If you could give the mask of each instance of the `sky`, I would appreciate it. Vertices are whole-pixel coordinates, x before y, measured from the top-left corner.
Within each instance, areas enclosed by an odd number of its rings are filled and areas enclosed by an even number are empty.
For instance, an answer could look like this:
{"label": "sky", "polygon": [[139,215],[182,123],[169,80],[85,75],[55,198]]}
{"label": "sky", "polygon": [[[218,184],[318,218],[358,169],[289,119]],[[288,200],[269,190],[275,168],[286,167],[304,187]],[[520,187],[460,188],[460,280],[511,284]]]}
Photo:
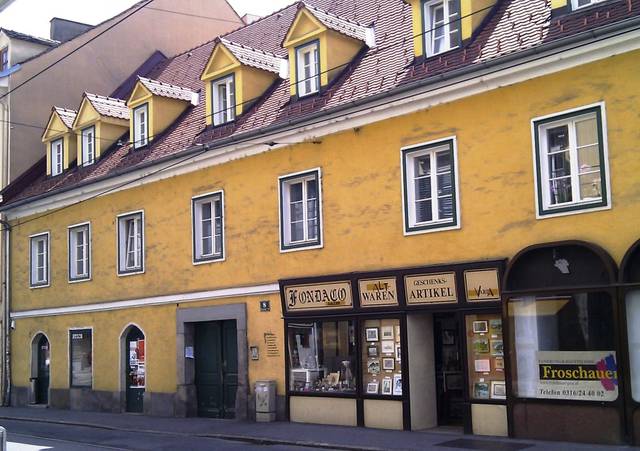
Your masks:
{"label": "sky", "polygon": [[[51,18],[58,17],[94,25],[111,17],[133,5],[138,0],[14,0],[12,4],[0,13],[0,26],[9,29],[45,38],[49,37],[49,22]],[[265,15],[294,2],[296,0],[230,0],[228,1],[241,16],[247,13]]]}

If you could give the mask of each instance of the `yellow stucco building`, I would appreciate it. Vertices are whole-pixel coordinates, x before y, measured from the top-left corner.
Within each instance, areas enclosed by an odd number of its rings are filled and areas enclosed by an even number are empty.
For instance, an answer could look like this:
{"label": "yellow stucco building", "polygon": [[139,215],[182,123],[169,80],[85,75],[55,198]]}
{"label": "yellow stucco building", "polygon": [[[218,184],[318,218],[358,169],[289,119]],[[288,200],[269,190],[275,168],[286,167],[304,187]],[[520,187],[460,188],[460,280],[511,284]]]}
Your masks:
{"label": "yellow stucco building", "polygon": [[[260,380],[276,380],[277,405],[267,412],[296,421],[415,430],[454,424],[470,433],[615,443],[633,441],[639,424],[635,408],[640,386],[632,322],[638,319],[638,271],[639,207],[637,142],[640,38],[612,16],[636,20],[637,11],[625,11],[620,1],[583,6],[542,2],[533,6],[522,0],[499,2],[390,2],[377,12],[369,1],[359,0],[351,10],[318,2],[295,5],[181,55],[139,79],[129,99],[101,98],[90,123],[119,129],[106,138],[85,134],[85,123],[43,135],[48,158],[47,172],[10,186],[2,208],[11,219],[10,241],[11,375],[13,404],[44,403],[59,407],[182,416],[255,417],[253,385]],[[54,143],[61,139],[77,148],[56,155]],[[460,11],[476,11],[484,19],[460,22]],[[537,370],[539,365],[556,366],[552,380]],[[582,368],[600,372],[582,377]]]}

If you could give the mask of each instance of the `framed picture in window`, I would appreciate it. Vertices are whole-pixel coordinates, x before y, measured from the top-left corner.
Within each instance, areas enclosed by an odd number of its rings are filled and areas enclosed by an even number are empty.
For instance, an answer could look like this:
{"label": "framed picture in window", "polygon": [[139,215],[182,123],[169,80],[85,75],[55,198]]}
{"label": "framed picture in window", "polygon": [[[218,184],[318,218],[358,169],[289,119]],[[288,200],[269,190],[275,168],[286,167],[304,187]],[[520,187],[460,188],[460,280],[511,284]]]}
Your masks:
{"label": "framed picture in window", "polygon": [[491,381],[491,392],[490,397],[493,399],[506,399],[506,385],[504,381]]}
{"label": "framed picture in window", "polygon": [[497,370],[504,370],[504,361],[503,357],[496,357],[494,360],[494,368]]}
{"label": "framed picture in window", "polygon": [[384,395],[392,395],[393,391],[393,383],[392,379],[387,377],[382,380],[382,388],[381,393]]}
{"label": "framed picture in window", "polygon": [[396,360],[400,361],[401,359],[401,346],[398,344],[396,344],[395,349],[395,354]]}
{"label": "framed picture in window", "polygon": [[369,374],[379,374],[380,372],[380,360],[376,359],[372,360],[367,361],[367,370]]}
{"label": "framed picture in window", "polygon": [[394,338],[394,333],[393,326],[383,326],[381,329],[382,340],[393,340]]}
{"label": "framed picture in window", "polygon": [[394,354],[395,350],[395,343],[392,341],[382,341],[381,344],[381,352],[384,354]]}
{"label": "framed picture in window", "polygon": [[474,398],[479,399],[488,399],[490,396],[490,390],[489,383],[483,382],[475,382],[474,385],[473,394],[474,392]]}
{"label": "framed picture in window", "polygon": [[496,356],[502,356],[504,355],[503,348],[503,340],[490,340],[491,355]]}
{"label": "framed picture in window", "polygon": [[378,347],[376,346],[368,346],[367,349],[367,356],[370,357],[377,357],[378,355]]}
{"label": "framed picture in window", "polygon": [[367,385],[366,393],[369,394],[378,394],[379,383],[377,382],[369,382]]}
{"label": "framed picture in window", "polygon": [[393,395],[397,396],[401,396],[402,394],[402,378],[401,374],[394,374],[393,379]]}
{"label": "framed picture in window", "polygon": [[371,328],[366,328],[365,331],[366,341],[371,342],[378,341],[379,339],[378,329],[377,327],[373,327]]}
{"label": "framed picture in window", "polygon": [[473,349],[475,353],[489,353],[490,350],[488,338],[478,338],[474,340],[473,341]]}
{"label": "framed picture in window", "polygon": [[394,370],[395,368],[395,359],[393,358],[383,358],[382,361],[382,366],[383,370]]}
{"label": "framed picture in window", "polygon": [[473,328],[473,333],[487,333],[488,331],[488,321],[473,321],[472,330]]}

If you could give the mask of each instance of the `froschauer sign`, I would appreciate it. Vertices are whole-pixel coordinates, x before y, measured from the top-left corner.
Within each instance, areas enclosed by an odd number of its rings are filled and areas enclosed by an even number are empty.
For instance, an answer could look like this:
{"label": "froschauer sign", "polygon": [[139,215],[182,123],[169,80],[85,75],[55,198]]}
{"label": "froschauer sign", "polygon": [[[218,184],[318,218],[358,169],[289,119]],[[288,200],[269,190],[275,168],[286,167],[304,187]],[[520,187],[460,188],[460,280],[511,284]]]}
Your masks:
{"label": "froschauer sign", "polygon": [[287,311],[299,311],[313,309],[321,309],[350,308],[353,304],[352,298],[351,285],[349,281],[339,281],[320,284],[287,286],[284,288],[285,302]]}
{"label": "froschauer sign", "polygon": [[425,304],[448,303],[457,303],[457,296],[455,278],[455,273],[451,272],[446,273],[405,276],[405,282],[406,300],[407,304]]}

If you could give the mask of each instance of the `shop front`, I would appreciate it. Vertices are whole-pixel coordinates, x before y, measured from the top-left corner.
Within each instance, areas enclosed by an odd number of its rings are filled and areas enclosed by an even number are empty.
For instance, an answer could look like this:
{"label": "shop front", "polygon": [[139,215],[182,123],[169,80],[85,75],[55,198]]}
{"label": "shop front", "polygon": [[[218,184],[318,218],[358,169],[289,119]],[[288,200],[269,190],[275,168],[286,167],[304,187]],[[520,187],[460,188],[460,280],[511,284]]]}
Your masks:
{"label": "shop front", "polygon": [[506,272],[503,290],[508,369],[507,386],[509,392],[508,405],[510,412],[510,435],[514,437],[598,443],[623,443],[626,439],[623,378],[618,366],[620,360],[624,361],[618,299],[616,265],[608,253],[596,245],[579,241],[567,241],[530,246],[519,253],[510,261]]}
{"label": "shop front", "polygon": [[505,261],[500,260],[363,273],[355,273],[279,281],[285,320],[286,402],[290,421],[411,430],[419,430],[445,426],[457,427],[468,433],[507,436],[508,430],[500,284]]}

